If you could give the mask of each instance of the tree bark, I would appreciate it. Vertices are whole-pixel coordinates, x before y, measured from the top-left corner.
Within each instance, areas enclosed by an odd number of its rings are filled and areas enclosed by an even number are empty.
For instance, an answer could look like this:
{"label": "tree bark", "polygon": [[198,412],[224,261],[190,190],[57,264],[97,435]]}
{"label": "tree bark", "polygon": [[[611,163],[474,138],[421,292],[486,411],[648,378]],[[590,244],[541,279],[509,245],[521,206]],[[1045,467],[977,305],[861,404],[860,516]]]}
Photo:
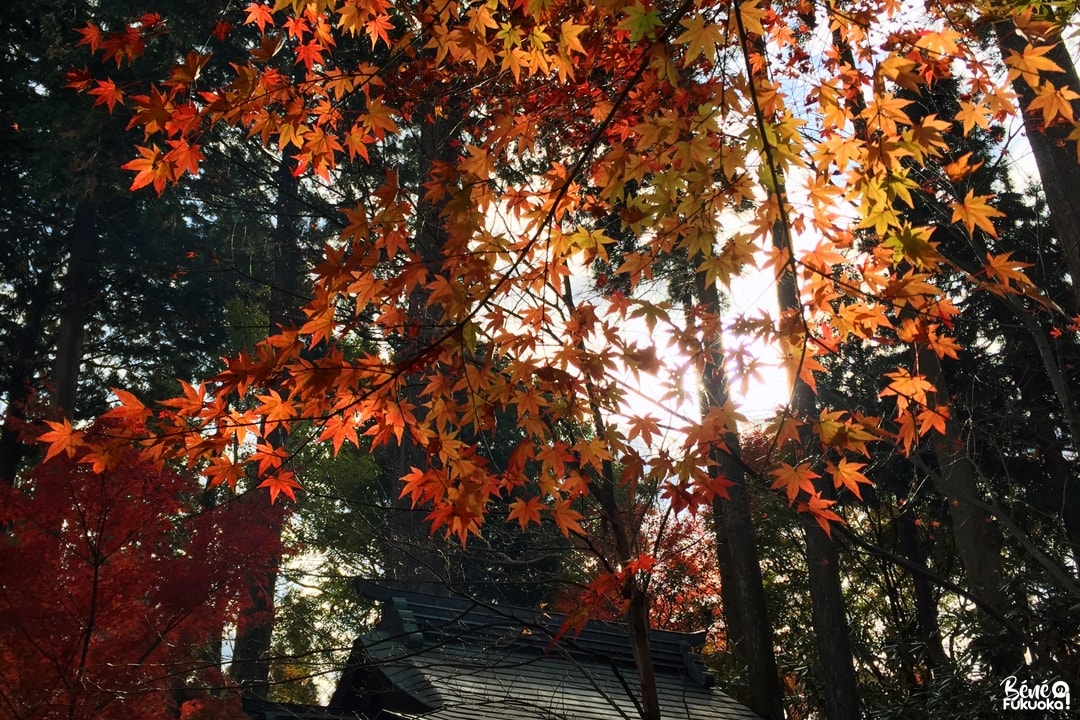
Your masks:
{"label": "tree bark", "polygon": [[[757,536],[752,517],[738,434],[728,437],[726,451],[717,449],[711,454],[720,474],[735,484],[728,489],[729,499],[714,498],[713,505],[717,551],[720,565],[725,613],[729,627],[737,631],[728,638],[735,653],[747,665],[750,684],[749,706],[756,713],[771,720],[783,720],[784,710],[775,655],[773,629],[769,617],[759,558]],[[721,336],[713,337],[701,378],[706,405],[724,406],[731,400]],[[708,312],[718,315],[720,302],[716,287],[706,282],[702,273],[696,273],[697,291],[701,302]],[[725,587],[733,582],[734,588]]]}
{"label": "tree bark", "polygon": [[24,421],[23,414],[26,403],[31,397],[36,365],[40,358],[42,347],[40,339],[44,333],[43,321],[47,300],[32,298],[26,311],[26,322],[21,326],[18,336],[12,339],[12,349],[18,348],[18,354],[10,359],[4,396],[5,400],[4,420],[0,434],[0,481],[10,485],[14,484],[23,458],[28,450],[20,435]]}
{"label": "tree bark", "polygon": [[[390,446],[381,457],[387,465],[385,476],[385,491],[390,503],[388,534],[383,562],[385,577],[396,586],[419,592],[444,595],[450,592],[450,582],[446,556],[440,551],[440,541],[432,536],[426,520],[427,509],[413,507],[409,498],[400,498],[401,479],[414,468],[426,469],[429,463],[427,449],[419,446],[407,429],[396,446]],[[413,326],[402,333],[407,338],[397,350],[396,357],[402,377],[400,398],[417,408],[417,417],[422,420],[419,379],[407,365],[417,359],[437,341],[442,320],[435,306],[428,306],[429,293],[418,286],[409,297],[408,320]],[[421,126],[417,140],[417,183],[425,183],[429,178],[436,162],[453,162],[458,153],[453,144],[459,125],[452,115],[442,118],[433,106],[418,110],[419,117],[430,116]],[[444,249],[448,240],[441,216],[443,205],[423,199],[424,189],[418,186],[417,194],[422,198],[418,204],[413,246],[420,261],[432,275],[441,270]]]}
{"label": "tree bark", "polygon": [[[826,535],[813,519],[808,516],[803,518],[804,532],[815,639],[823,675],[826,717],[832,720],[856,720],[861,714],[849,627],[847,623],[837,548],[834,541]],[[784,322],[798,322],[802,312],[793,265],[789,264],[777,282],[778,304]],[[796,418],[816,417],[816,398],[812,389],[797,375],[793,380],[791,411]],[[781,219],[774,224],[772,233],[773,245],[791,256],[793,245],[788,224]],[[785,193],[782,183],[778,183],[777,203],[785,203]],[[833,494],[830,487],[824,486],[821,495],[827,498]],[[800,436],[804,445],[812,440],[804,431]]]}
{"label": "tree bark", "polygon": [[[931,584],[924,573],[913,572],[911,575],[919,637],[925,647],[927,663],[932,673],[939,673],[951,664],[944,648],[943,639],[938,619],[938,608]],[[910,560],[922,567],[927,567],[927,556],[920,544],[915,519],[912,512],[905,508],[898,515],[895,522],[900,551]]]}
{"label": "tree bark", "polygon": [[[837,550],[834,542],[808,516],[803,519],[814,632],[822,674],[826,717],[832,720],[855,720],[861,716],[849,627],[847,623]],[[769,191],[769,199],[777,204],[777,217],[770,230],[773,247],[790,259],[777,277],[777,298],[782,324],[802,323],[802,308],[796,279],[791,231],[786,208],[787,198],[785,184],[765,129],[767,121],[756,92],[752,92],[753,111],[763,139],[762,160],[776,184]],[[800,419],[816,417],[816,397],[812,389],[795,373],[789,411],[794,417]],[[762,58],[768,58],[763,39],[747,33],[740,13],[736,12],[735,17],[739,33],[743,60],[749,74],[754,66],[750,48]],[[811,442],[807,424],[800,429],[801,443],[806,448]],[[828,498],[833,490],[827,486],[822,489],[822,496]],[[758,74],[767,76],[767,65]]]}
{"label": "tree bark", "polygon": [[64,289],[53,374],[54,392],[51,405],[68,419],[74,415],[89,297],[90,263],[96,246],[94,230],[94,214],[85,200],[76,208],[73,224],[68,236],[69,252],[68,264],[64,282]]}
{"label": "tree bark", "polygon": [[[277,214],[272,240],[272,271],[270,280],[269,335],[277,334],[283,329],[298,327],[300,320],[300,302],[304,260],[299,244],[299,183],[290,170],[291,157],[282,156],[276,172],[277,190]],[[266,700],[269,691],[270,667],[269,652],[271,648],[275,613],[274,597],[280,559],[279,555],[268,571],[252,578],[248,587],[249,605],[242,611],[237,630],[230,673],[247,695]],[[279,541],[284,528],[285,513],[274,514],[274,532]],[[280,430],[269,438],[271,444],[281,448],[286,439]]]}
{"label": "tree bark", "polygon": [[[1071,282],[1072,294],[1071,314],[1080,314],[1080,205],[1076,201],[1076,188],[1080,187],[1080,164],[1077,159],[1075,142],[1066,139],[1072,127],[1069,123],[1044,127],[1041,112],[1029,109],[1037,94],[1022,77],[1018,76],[1011,84],[1017,95],[1026,133],[1042,182],[1042,186],[1053,225],[1062,248]],[[1059,36],[1045,57],[1063,69],[1064,73],[1049,73],[1046,80],[1080,94],[1080,78],[1067,50]],[[1003,59],[1008,58],[1012,52],[1022,54],[1029,44],[1012,21],[1005,19],[994,23],[994,30]],[[1080,116],[1080,101],[1072,101],[1074,113]]]}
{"label": "tree bark", "polygon": [[[974,466],[967,454],[959,423],[950,418],[944,434],[932,433],[932,443],[939,470],[933,477],[938,489],[948,500],[953,534],[957,552],[964,567],[970,591],[1000,613],[1006,614],[1010,604],[1004,589],[1004,571],[1001,550],[1003,543],[1001,531],[992,517],[974,502],[982,498]],[[921,347],[916,350],[918,366],[928,382],[933,383],[939,405],[947,403],[950,397],[946,379],[939,359],[931,349]],[[1008,675],[1024,663],[1020,647],[1004,647],[990,660],[996,672]]]}

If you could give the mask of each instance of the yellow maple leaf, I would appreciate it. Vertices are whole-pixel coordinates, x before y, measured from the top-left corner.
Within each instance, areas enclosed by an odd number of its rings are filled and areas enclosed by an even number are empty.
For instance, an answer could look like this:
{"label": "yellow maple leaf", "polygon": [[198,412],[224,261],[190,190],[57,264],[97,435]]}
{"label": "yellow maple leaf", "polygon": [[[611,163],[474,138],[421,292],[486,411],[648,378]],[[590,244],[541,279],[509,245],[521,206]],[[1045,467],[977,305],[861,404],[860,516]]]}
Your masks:
{"label": "yellow maple leaf", "polygon": [[1028,109],[1032,111],[1041,109],[1043,114],[1043,123],[1048,126],[1059,116],[1070,122],[1074,121],[1074,115],[1071,101],[1080,99],[1080,95],[1067,87],[1055,87],[1051,82],[1044,82],[1036,91],[1036,96],[1030,103]]}
{"label": "yellow maple leaf", "polygon": [[992,199],[994,195],[984,195],[976,196],[973,190],[969,190],[962,202],[950,204],[953,211],[951,222],[962,222],[971,236],[976,226],[996,238],[997,234],[991,219],[995,217],[1004,217],[1005,214],[989,205],[988,200]]}
{"label": "yellow maple leaf", "polygon": [[960,101],[959,105],[960,109],[955,113],[955,120],[961,122],[963,126],[963,134],[967,137],[973,128],[977,126],[988,130],[991,111],[985,104],[965,101]]}
{"label": "yellow maple leaf", "polygon": [[1039,76],[1041,72],[1063,72],[1061,67],[1045,56],[1055,46],[1051,45],[1036,46],[1030,45],[1025,47],[1023,53],[1018,53],[1010,50],[1010,54],[1005,60],[1008,69],[1008,78],[1010,82],[1020,77],[1032,88],[1037,88],[1041,81]]}
{"label": "yellow maple leaf", "polygon": [[706,23],[704,16],[697,14],[692,17],[681,19],[680,24],[687,30],[674,39],[676,43],[687,45],[684,58],[683,65],[688,67],[699,55],[711,62],[717,57],[717,48],[722,46],[724,42],[721,26],[711,23]]}

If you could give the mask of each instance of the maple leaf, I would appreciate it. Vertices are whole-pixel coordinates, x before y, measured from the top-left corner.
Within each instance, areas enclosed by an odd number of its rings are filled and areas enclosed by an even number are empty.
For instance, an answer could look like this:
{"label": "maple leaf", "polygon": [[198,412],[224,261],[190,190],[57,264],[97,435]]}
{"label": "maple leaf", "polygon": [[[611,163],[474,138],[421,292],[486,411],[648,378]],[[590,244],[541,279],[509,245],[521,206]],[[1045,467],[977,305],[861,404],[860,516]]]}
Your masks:
{"label": "maple leaf", "polygon": [[359,447],[359,443],[357,425],[353,418],[340,414],[336,414],[327,419],[319,437],[319,441],[332,440],[335,458],[339,453],[342,445],[346,439],[355,447]]}
{"label": "maple leaf", "polygon": [[867,463],[852,462],[843,457],[838,463],[834,464],[830,462],[827,466],[828,472],[832,475],[835,488],[845,487],[850,490],[861,502],[862,498],[859,488],[859,484],[873,484],[861,471]]}
{"label": "maple leaf", "polygon": [[596,470],[601,470],[603,462],[613,460],[611,453],[607,449],[606,443],[601,438],[593,438],[588,440],[582,440],[576,443],[571,449],[578,454],[579,462],[583,465],[592,465]]}
{"label": "maple leaf", "polygon": [[655,29],[664,25],[655,9],[647,9],[640,2],[636,2],[624,8],[626,16],[618,25],[617,29],[629,31],[630,42],[637,42],[646,37],[650,37]]}
{"label": "maple leaf", "polygon": [[384,44],[388,46],[391,44],[387,31],[394,29],[389,15],[384,13],[375,16],[364,25],[364,29],[371,41],[372,50],[374,49],[378,40],[382,40]]}
{"label": "maple leaf", "polygon": [[202,472],[207,477],[209,486],[214,487],[224,484],[234,491],[238,482],[246,477],[245,464],[232,461],[228,457],[218,456],[210,459],[210,463]]}
{"label": "maple leaf", "polygon": [[198,175],[199,169],[199,163],[204,157],[198,144],[190,145],[184,138],[166,141],[171,149],[165,154],[162,160],[171,173],[169,181],[177,181],[182,173],[186,172],[192,175]]}
{"label": "maple leaf", "polygon": [[586,535],[585,531],[580,525],[578,521],[582,519],[582,515],[570,506],[572,500],[566,499],[560,499],[555,501],[555,506],[551,510],[552,517],[563,536],[568,538],[571,533],[578,535]]}
{"label": "maple leaf", "polygon": [[950,222],[962,222],[968,231],[969,235],[973,235],[975,227],[980,228],[996,239],[997,233],[992,222],[992,218],[1005,216],[1005,214],[989,205],[988,201],[994,197],[993,195],[984,195],[978,196],[974,195],[974,190],[969,190],[961,203],[953,202],[950,206],[954,212]]}
{"label": "maple leaf", "polygon": [[942,167],[942,169],[951,182],[958,182],[967,177],[984,164],[982,160],[973,165],[969,163],[973,152],[969,152]]}
{"label": "maple leaf", "polygon": [[323,55],[327,48],[317,39],[314,38],[298,46],[296,50],[296,64],[303,64],[305,68],[309,71],[317,64],[321,65],[324,62]]}
{"label": "maple leaf", "polygon": [[560,38],[559,42],[561,51],[567,53],[576,52],[582,54],[588,54],[585,48],[582,44],[580,38],[581,33],[588,28],[588,26],[575,24],[572,20],[565,20],[560,27]]}
{"label": "maple leaf", "polygon": [[493,160],[483,148],[478,147],[471,145],[466,145],[465,149],[468,154],[468,157],[459,162],[459,168],[464,172],[474,176],[477,180],[486,181],[490,179],[491,173],[495,168]]}
{"label": "maple leaf", "polygon": [[110,390],[120,403],[101,415],[101,419],[116,419],[126,426],[139,426],[143,424],[152,412],[133,394],[119,388],[110,388]]}
{"label": "maple leaf", "polygon": [[87,25],[81,28],[77,28],[76,31],[81,37],[75,46],[88,45],[91,51],[96,53],[101,46],[103,38],[100,28],[92,23],[88,23]]}
{"label": "maple leaf", "polygon": [[1010,82],[1020,77],[1032,88],[1037,88],[1040,83],[1040,72],[1046,72],[1063,73],[1062,68],[1045,55],[1053,49],[1054,45],[1045,45],[1041,46],[1027,45],[1021,54],[1011,49],[1005,61],[1009,69],[1008,78]]}
{"label": "maple leaf", "polygon": [[510,511],[507,517],[507,522],[517,521],[523,531],[532,523],[541,524],[541,509],[545,507],[541,497],[533,497],[524,500],[520,499],[516,500],[510,504]]}
{"label": "maple leaf", "polygon": [[898,408],[902,413],[911,401],[924,407],[927,403],[927,393],[934,391],[934,386],[921,375],[912,376],[907,369],[902,368],[884,375],[892,380],[887,388],[879,393],[879,397],[896,396]]}
{"label": "maple leaf", "polygon": [[647,446],[651,445],[653,436],[660,434],[659,419],[650,414],[643,415],[635,415],[628,418],[628,423],[630,427],[628,434],[628,439],[632,441],[639,436]]}
{"label": "maple leaf", "polygon": [[687,45],[683,65],[688,67],[698,56],[702,56],[709,61],[714,61],[717,56],[718,48],[724,45],[723,27],[712,23],[707,23],[703,15],[696,14],[689,18],[683,18],[679,23],[687,30],[674,39],[676,43]]}
{"label": "maple leaf", "polygon": [[117,87],[112,79],[96,80],[96,86],[87,92],[95,98],[93,105],[96,106],[104,104],[108,108],[108,112],[112,112],[117,104],[123,105],[124,92]]}
{"label": "maple leaf", "polygon": [[52,429],[38,436],[38,441],[50,444],[49,445],[44,461],[47,461],[63,452],[70,458],[75,456],[76,449],[84,445],[84,433],[73,428],[69,420],[65,418],[61,421],[46,421],[46,425]]}
{"label": "maple leaf", "polygon": [[829,538],[831,536],[830,523],[838,523],[843,524],[843,519],[830,509],[837,501],[822,498],[819,493],[813,493],[809,500],[804,503],[800,503],[797,509],[802,512],[807,512],[811,513],[818,524]]}
{"label": "maple leaf", "polygon": [[281,470],[268,477],[257,486],[260,488],[267,488],[269,491],[271,503],[275,503],[279,495],[283,494],[291,500],[295,501],[295,491],[303,489],[301,484],[297,481],[294,472],[287,470]]}
{"label": "maple leaf", "polygon": [[397,133],[399,128],[393,118],[394,109],[384,105],[381,98],[373,98],[368,104],[366,113],[361,114],[361,121],[364,127],[371,131],[377,139],[383,140],[386,132]]}
{"label": "maple leaf", "polygon": [[966,101],[960,101],[958,111],[954,116],[955,120],[960,121],[963,127],[963,135],[968,136],[973,128],[977,126],[983,129],[989,129],[989,123],[991,115],[991,110],[985,105],[981,103],[977,104]]}
{"label": "maple leaf", "polygon": [[253,1],[246,7],[247,15],[244,21],[245,24],[253,24],[257,26],[260,33],[264,33],[266,26],[274,27],[274,23],[272,15],[272,9],[268,6],[258,2]]}
{"label": "maple leaf", "polygon": [[1018,288],[1033,287],[1033,281],[1023,272],[1024,268],[1032,267],[1031,263],[1016,261],[1011,258],[1012,251],[997,255],[986,254],[987,262],[985,266],[985,270],[988,276],[995,279],[1003,285],[1008,286],[1012,285]]}
{"label": "maple leaf", "polygon": [[809,463],[805,462],[795,466],[782,462],[779,467],[769,472],[775,478],[770,489],[784,489],[789,503],[793,503],[800,490],[812,495],[816,492],[813,481],[821,476],[812,470]]}
{"label": "maple leaf", "polygon": [[937,431],[941,435],[945,435],[946,431],[946,423],[950,418],[948,408],[944,406],[939,406],[935,408],[925,408],[920,410],[917,417],[918,425],[919,423],[918,432],[919,436],[924,436],[932,429]]}
{"label": "maple leaf", "polygon": [[1067,87],[1056,87],[1048,82],[1042,84],[1036,91],[1036,96],[1028,105],[1028,111],[1042,110],[1044,124],[1048,126],[1059,117],[1071,123],[1074,119],[1072,101],[1080,99],[1080,95]]}
{"label": "maple leaf", "polygon": [[166,185],[173,177],[174,173],[169,163],[165,162],[163,152],[158,148],[153,146],[149,147],[135,146],[141,157],[130,161],[122,165],[122,169],[133,171],[137,173],[128,190],[134,191],[151,184],[158,195],[162,193]]}
{"label": "maple leaf", "polygon": [[269,432],[281,425],[287,426],[290,419],[298,416],[298,411],[287,399],[283,399],[277,391],[271,389],[267,395],[256,395],[256,399],[260,400],[261,404],[256,408],[256,412],[266,420]]}

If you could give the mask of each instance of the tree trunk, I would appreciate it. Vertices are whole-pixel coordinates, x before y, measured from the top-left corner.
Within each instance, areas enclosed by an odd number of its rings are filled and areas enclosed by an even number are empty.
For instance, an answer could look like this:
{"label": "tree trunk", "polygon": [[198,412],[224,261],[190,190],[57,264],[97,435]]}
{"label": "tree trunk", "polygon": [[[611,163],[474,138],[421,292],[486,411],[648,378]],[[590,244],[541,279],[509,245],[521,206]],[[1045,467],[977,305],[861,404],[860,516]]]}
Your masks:
{"label": "tree trunk", "polygon": [[[925,648],[927,663],[932,673],[938,674],[951,664],[944,649],[943,640],[938,619],[938,608],[931,584],[924,573],[912,572],[911,576],[913,584],[915,606],[919,637]],[[927,556],[920,544],[914,515],[905,507],[895,520],[898,542],[901,552],[911,561],[923,567],[927,567]]]}
{"label": "tree trunk", "polygon": [[31,389],[37,364],[40,359],[42,350],[41,339],[44,333],[43,322],[47,301],[43,298],[31,300],[26,311],[26,320],[20,329],[18,336],[12,340],[12,348],[17,350],[17,356],[10,358],[4,396],[5,404],[3,425],[0,431],[0,481],[13,486],[27,448],[20,434],[24,421],[22,416],[25,404],[31,398]]}
{"label": "tree trunk", "polygon": [[[272,246],[272,269],[268,332],[272,335],[291,327],[298,327],[300,320],[300,299],[302,295],[302,273],[305,263],[299,244],[298,218],[300,213],[299,184],[290,169],[291,158],[282,156],[277,169],[277,213]],[[230,673],[248,696],[265,699],[269,691],[270,660],[269,653],[271,647],[275,612],[274,599],[280,555],[268,571],[252,577],[248,589],[250,605],[243,610],[238,625]],[[279,541],[284,527],[285,513],[274,514],[274,532]],[[272,445],[279,447],[285,443],[284,433],[279,431],[268,438]]]}
{"label": "tree trunk", "polygon": [[[1042,186],[1053,225],[1062,248],[1072,287],[1072,314],[1080,314],[1080,205],[1076,201],[1076,188],[1080,187],[1080,164],[1077,159],[1075,142],[1066,140],[1072,124],[1059,124],[1044,128],[1041,111],[1029,109],[1037,95],[1021,75],[1011,82],[1017,95],[1026,133],[1042,181]],[[1080,79],[1067,49],[1059,37],[1045,57],[1062,68],[1064,73],[1048,73],[1046,80],[1080,94]],[[1028,43],[1011,20],[1006,19],[993,23],[1003,60],[1013,52],[1022,54]],[[1080,116],[1080,102],[1072,101],[1074,113]]]}
{"label": "tree trunk", "polygon": [[[808,515],[803,521],[814,629],[824,689],[826,717],[832,720],[855,720],[861,716],[849,627],[847,621],[836,545]],[[771,228],[772,246],[790,259],[777,277],[777,298],[782,324],[802,323],[802,308],[795,274],[793,242],[786,207],[786,188],[765,130],[767,121],[756,92],[755,77],[751,81],[754,117],[763,138],[762,159],[774,181],[774,188],[768,190],[769,200],[777,204],[777,217]],[[812,389],[796,374],[791,379],[793,385],[790,411],[796,419],[816,418],[816,397]],[[735,13],[744,63],[749,74],[756,65],[751,56],[751,46],[760,58],[768,58],[763,39],[747,34],[740,13]],[[808,424],[801,427],[801,444],[808,449],[812,441]],[[833,489],[825,485],[821,496],[828,498]],[[768,67],[763,64],[757,74],[762,77],[767,75]]]}
{"label": "tree trunk", "polygon": [[[833,540],[827,536],[812,518],[806,516],[803,520],[814,633],[823,675],[826,717],[832,720],[854,720],[861,717],[849,627],[847,622],[837,548]],[[798,322],[802,312],[793,265],[789,263],[777,282],[778,304],[784,322]],[[812,389],[797,375],[793,380],[791,411],[796,418],[816,417],[816,398]],[[789,226],[781,219],[773,225],[772,236],[774,246],[792,256],[793,248]],[[777,202],[783,204],[786,198],[783,183],[778,183]],[[821,489],[823,497],[831,497],[832,489],[826,486]],[[803,445],[812,441],[808,433],[802,432]]]}
{"label": "tree trunk", "polygon": [[[970,591],[1001,614],[1008,614],[1009,603],[1004,588],[1004,572],[1001,551],[1003,543],[1002,535],[994,519],[975,503],[981,499],[975,467],[967,455],[959,423],[949,420],[944,435],[932,432],[932,444],[940,471],[933,476],[938,489],[948,500],[957,552],[964,567]],[[950,396],[942,367],[936,353],[926,348],[917,348],[917,365],[929,383],[933,383],[939,405],[948,402]],[[1010,674],[1023,664],[1022,649],[1016,646],[1002,647],[990,661],[996,673]]]}
{"label": "tree trunk", "polygon": [[[415,467],[425,471],[429,462],[426,448],[419,446],[407,429],[398,443],[387,448],[382,457],[385,463],[385,491],[390,502],[383,575],[396,586],[419,592],[446,594],[451,590],[446,556],[440,550],[440,541],[432,536],[426,519],[427,508],[413,508],[410,499],[400,497],[401,479]],[[413,325],[403,334],[407,339],[397,348],[396,361],[402,365],[401,399],[418,408],[417,417],[422,420],[420,392],[422,388],[407,365],[429,349],[437,340],[443,320],[436,306],[428,306],[429,292],[418,286],[409,297],[408,322]],[[440,117],[434,106],[418,109],[419,117],[430,116],[420,127],[417,146],[417,182],[421,184],[429,180],[435,162],[451,162],[459,155],[452,141],[456,138],[459,124],[453,116]],[[413,247],[421,263],[433,274],[441,271],[443,252],[448,239],[441,216],[443,205],[423,199],[424,189],[418,186],[417,193],[422,198],[418,204]]]}
{"label": "tree trunk", "polygon": [[[749,706],[753,711],[766,718],[782,720],[784,712],[774,647],[773,628],[769,618],[758,553],[758,543],[752,516],[738,435],[734,435],[727,440],[727,451],[714,450],[712,460],[717,463],[719,473],[734,484],[728,489],[729,499],[714,498],[713,505],[717,551],[720,565],[725,616],[728,620],[730,643],[736,655],[747,664],[750,684]],[[706,405],[724,406],[731,400],[721,337],[718,333],[711,341],[711,352],[707,354],[702,379],[702,387]],[[697,291],[702,304],[709,313],[718,314],[720,305],[716,287],[706,282],[703,273],[696,273]]]}
{"label": "tree trunk", "polygon": [[94,214],[85,201],[76,208],[73,224],[68,236],[69,250],[68,264],[64,282],[64,290],[53,375],[54,393],[51,405],[69,419],[74,415],[79,374],[82,360],[82,350],[89,298],[90,261],[95,251]]}

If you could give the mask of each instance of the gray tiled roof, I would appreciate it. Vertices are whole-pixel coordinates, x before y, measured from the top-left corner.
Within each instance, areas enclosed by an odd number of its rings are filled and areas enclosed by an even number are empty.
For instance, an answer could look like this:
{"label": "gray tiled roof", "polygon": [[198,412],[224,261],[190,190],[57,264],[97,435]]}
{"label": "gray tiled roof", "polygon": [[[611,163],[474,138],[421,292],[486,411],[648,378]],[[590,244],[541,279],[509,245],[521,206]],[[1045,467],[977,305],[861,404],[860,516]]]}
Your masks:
{"label": "gray tiled roof", "polygon": [[[364,709],[369,717],[385,720],[401,718],[432,720],[617,720],[641,717],[636,705],[638,683],[624,626],[590,622],[578,637],[553,640],[563,620],[562,616],[475,603],[466,599],[433,596],[361,584],[363,594],[384,603],[382,630],[357,640],[351,671],[346,673],[333,702]],[[703,635],[653,631],[650,640],[664,718],[691,720],[755,720],[757,716],[711,685],[699,660],[688,649],[703,642]]]}

